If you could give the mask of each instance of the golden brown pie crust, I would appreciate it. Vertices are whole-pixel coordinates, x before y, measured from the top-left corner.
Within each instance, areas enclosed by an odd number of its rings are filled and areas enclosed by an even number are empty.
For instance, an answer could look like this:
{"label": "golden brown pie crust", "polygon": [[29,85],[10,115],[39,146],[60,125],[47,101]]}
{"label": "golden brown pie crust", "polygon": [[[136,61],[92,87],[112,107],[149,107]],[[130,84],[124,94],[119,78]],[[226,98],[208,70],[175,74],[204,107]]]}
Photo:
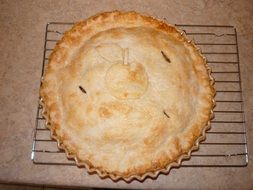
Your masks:
{"label": "golden brown pie crust", "polygon": [[205,59],[201,54],[198,48],[173,26],[149,16],[145,16],[134,12],[125,12],[114,11],[99,14],[74,25],[72,29],[66,32],[63,37],[57,44],[49,58],[48,66],[43,77],[40,93],[44,110],[44,114],[53,138],[57,140],[60,148],[65,150],[68,158],[74,158],[78,166],[85,166],[89,172],[96,172],[102,177],[108,176],[115,180],[122,179],[128,181],[135,178],[141,180],[148,176],[155,177],[160,173],[167,173],[172,166],[180,165],[182,159],[189,157],[193,149],[197,149],[199,141],[204,139],[206,130],[210,125],[210,120],[213,116],[214,98],[215,92],[211,75]]}

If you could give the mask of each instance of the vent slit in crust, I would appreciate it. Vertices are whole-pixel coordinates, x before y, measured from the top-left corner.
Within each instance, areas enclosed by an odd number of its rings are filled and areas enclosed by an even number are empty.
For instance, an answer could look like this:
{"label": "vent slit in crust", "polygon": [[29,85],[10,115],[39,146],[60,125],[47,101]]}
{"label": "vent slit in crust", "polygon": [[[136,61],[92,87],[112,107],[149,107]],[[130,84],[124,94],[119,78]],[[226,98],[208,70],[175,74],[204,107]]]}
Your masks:
{"label": "vent slit in crust", "polygon": [[163,110],[164,115],[168,118],[170,118],[170,116],[164,111]]}
{"label": "vent slit in crust", "polygon": [[85,89],[81,86],[79,86],[79,88],[81,91],[82,92],[86,94],[87,93]]}
{"label": "vent slit in crust", "polygon": [[171,61],[163,51],[161,51],[162,54],[165,60],[169,63],[171,63]]}

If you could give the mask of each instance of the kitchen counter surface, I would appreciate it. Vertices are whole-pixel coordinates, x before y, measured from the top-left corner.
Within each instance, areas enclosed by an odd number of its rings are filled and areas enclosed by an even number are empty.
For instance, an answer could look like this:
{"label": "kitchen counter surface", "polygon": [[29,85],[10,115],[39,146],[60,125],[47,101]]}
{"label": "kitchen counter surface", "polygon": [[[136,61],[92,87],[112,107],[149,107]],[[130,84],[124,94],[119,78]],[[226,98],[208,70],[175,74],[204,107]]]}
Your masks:
{"label": "kitchen counter surface", "polygon": [[[137,1],[126,0],[108,1],[99,0],[48,1],[14,0],[10,1],[2,0],[0,4],[0,51],[1,55],[0,62],[0,125],[1,129],[0,138],[0,182],[9,183],[40,184],[67,186],[126,188],[160,188],[181,189],[185,188],[198,189],[251,189],[253,185],[253,166],[252,162],[253,132],[252,128],[253,118],[253,48],[253,4],[252,0],[232,1],[169,1],[155,0]],[[134,181],[129,184],[123,181],[113,182],[109,179],[101,179],[96,175],[88,175],[84,169],[79,169],[75,167],[38,165],[33,164],[30,158],[38,99],[39,83],[41,73],[45,28],[46,23],[51,21],[68,22],[73,22],[81,20],[102,11],[117,10],[134,10],[161,18],[166,18],[169,23],[186,24],[207,24],[230,25],[237,27],[240,57],[243,95],[245,106],[245,116],[249,147],[249,163],[247,167],[221,168],[186,168],[172,169],[169,175],[161,175],[155,180],[147,179],[143,182]]]}

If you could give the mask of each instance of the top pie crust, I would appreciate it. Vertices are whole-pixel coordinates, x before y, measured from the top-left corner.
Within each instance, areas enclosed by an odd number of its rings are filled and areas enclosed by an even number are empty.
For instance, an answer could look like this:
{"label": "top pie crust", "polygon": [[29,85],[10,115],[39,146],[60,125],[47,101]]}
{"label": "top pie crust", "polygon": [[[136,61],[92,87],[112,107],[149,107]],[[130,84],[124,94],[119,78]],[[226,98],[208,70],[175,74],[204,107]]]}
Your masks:
{"label": "top pie crust", "polygon": [[203,57],[192,43],[174,27],[152,17],[141,15],[135,12],[121,12],[115,11],[96,15],[74,25],[72,29],[64,34],[63,38],[58,42],[50,56],[48,66],[44,75],[40,93],[49,127],[54,137],[58,140],[60,147],[65,149],[70,157],[74,157],[79,165],[84,165],[90,169],[104,175],[114,176],[126,179],[132,176],[142,176],[147,173],[154,172],[164,169],[174,162],[178,161],[181,155],[189,154],[211,119],[215,92],[209,70]]}

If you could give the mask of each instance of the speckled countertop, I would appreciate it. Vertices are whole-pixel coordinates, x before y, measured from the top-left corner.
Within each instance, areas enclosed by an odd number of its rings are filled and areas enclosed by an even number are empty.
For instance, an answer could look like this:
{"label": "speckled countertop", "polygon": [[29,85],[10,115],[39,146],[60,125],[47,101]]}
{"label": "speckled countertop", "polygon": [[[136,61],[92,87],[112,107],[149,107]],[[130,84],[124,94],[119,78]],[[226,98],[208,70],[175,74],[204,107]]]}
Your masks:
{"label": "speckled countertop", "polygon": [[[249,189],[253,187],[253,166],[252,162],[253,132],[252,128],[253,118],[253,37],[253,4],[252,0],[244,1],[216,1],[212,0],[198,1],[169,1],[155,0],[137,1],[125,0],[105,1],[91,0],[83,1],[79,0],[69,1],[48,1],[14,0],[10,1],[0,0],[0,7],[0,88],[0,125],[1,129],[0,136],[0,182],[11,183],[43,184],[52,185],[71,186],[129,188],[165,188],[180,189],[184,188],[201,189]],[[45,23],[52,21],[77,21],[102,11],[116,10],[134,10],[153,15],[160,18],[167,18],[169,23],[206,24],[219,24],[232,25],[237,28],[241,67],[243,95],[245,103],[245,116],[248,135],[250,159],[247,167],[233,168],[183,168],[171,170],[169,175],[161,175],[155,180],[147,179],[142,183],[135,181],[128,184],[123,181],[113,182],[109,179],[102,180],[96,175],[89,175],[83,170],[75,167],[53,166],[34,165],[30,159],[32,142],[38,97],[39,85],[42,63]]]}

